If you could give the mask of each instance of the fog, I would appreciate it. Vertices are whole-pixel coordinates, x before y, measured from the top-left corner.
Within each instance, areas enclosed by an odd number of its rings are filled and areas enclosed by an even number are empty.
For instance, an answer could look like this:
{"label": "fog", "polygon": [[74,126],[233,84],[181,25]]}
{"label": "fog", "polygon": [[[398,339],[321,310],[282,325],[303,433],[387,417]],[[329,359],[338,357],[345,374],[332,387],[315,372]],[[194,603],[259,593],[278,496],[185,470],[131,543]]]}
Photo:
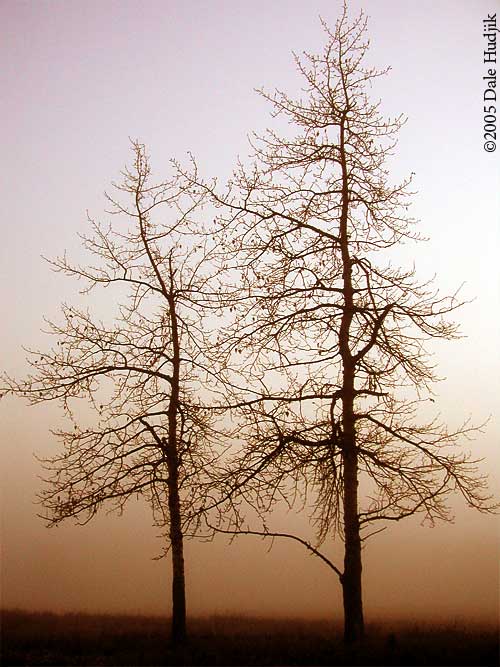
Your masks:
{"label": "fog", "polygon": [[[1,265],[2,369],[20,376],[26,371],[22,347],[44,347],[43,316],[56,317],[61,299],[70,303],[79,286],[53,273],[39,256],[81,252],[76,232],[85,231],[86,209],[99,218],[105,207],[102,194],[130,158],[128,137],[138,137],[148,145],[155,174],[168,169],[168,158],[194,152],[204,173],[228,177],[237,155],[247,155],[246,134],[270,124],[267,106],[252,90],[261,86],[295,90],[297,85],[290,50],[320,50],[323,39],[318,14],[332,26],[340,10],[340,2],[264,1],[75,2],[56,0],[50,3],[4,2],[0,14],[6,38],[2,42],[3,89],[9,93],[3,114],[4,138]],[[465,338],[434,346],[439,373],[446,379],[436,387],[436,408],[452,426],[471,415],[476,424],[490,418],[481,435],[463,445],[485,459],[481,469],[490,474],[490,488],[499,496],[499,279],[498,272],[500,159],[482,149],[482,20],[492,9],[491,3],[372,0],[367,6],[373,65],[392,64],[392,72],[377,90],[387,114],[405,113],[410,116],[391,164],[394,179],[415,170],[417,190],[413,211],[430,243],[410,253],[422,278],[437,273],[437,284],[447,291],[465,282],[465,297],[473,301],[457,313]],[[0,401],[1,455],[1,607],[62,611],[98,611],[166,614],[170,603],[170,561],[153,559],[162,549],[147,506],[133,501],[121,518],[104,512],[83,528],[69,523],[48,530],[36,515],[35,494],[41,489],[39,456],[54,454],[59,446],[49,432],[61,417],[56,405],[31,407],[10,396]],[[499,518],[477,514],[454,498],[455,522],[430,528],[411,518],[368,540],[364,553],[364,598],[368,620],[389,616],[416,619],[492,621],[499,616]],[[243,535],[230,544],[222,535],[211,542],[190,542],[186,548],[188,612],[196,615],[218,613],[341,618],[342,604],[339,581],[327,567],[298,544],[285,541],[271,543]],[[283,512],[274,517],[274,526],[312,538],[306,516]],[[342,544],[324,543],[325,553],[341,564]],[[350,2],[353,15],[363,4]]]}

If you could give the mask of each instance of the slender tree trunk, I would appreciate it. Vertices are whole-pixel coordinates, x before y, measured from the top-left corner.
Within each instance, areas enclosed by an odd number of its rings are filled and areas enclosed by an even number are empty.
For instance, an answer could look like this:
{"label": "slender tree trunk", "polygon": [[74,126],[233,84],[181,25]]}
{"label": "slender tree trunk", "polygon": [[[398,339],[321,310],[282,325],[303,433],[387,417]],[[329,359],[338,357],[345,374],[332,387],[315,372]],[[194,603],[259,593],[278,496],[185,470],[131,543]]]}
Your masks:
{"label": "slender tree trunk", "polygon": [[[171,636],[173,644],[179,644],[184,642],[187,636],[186,625],[185,573],[184,570],[184,559],[183,538],[177,475],[170,469],[169,497],[170,535],[172,563],[172,617]],[[172,468],[177,467],[173,464]]]}
{"label": "slender tree trunk", "polygon": [[169,257],[169,277],[168,284],[164,281],[150,248],[146,230],[146,221],[140,207],[140,190],[139,185],[136,194],[136,205],[139,217],[141,236],[152,268],[155,273],[162,292],[168,304],[169,325],[172,348],[172,374],[170,380],[170,394],[167,413],[168,425],[168,441],[163,443],[165,448],[164,453],[167,463],[169,477],[168,482],[168,503],[170,527],[169,535],[172,555],[172,617],[171,636],[173,644],[181,644],[187,639],[184,558],[182,520],[179,487],[179,448],[177,423],[180,406],[180,336],[176,306],[175,282],[174,277],[175,273],[172,263],[172,253]]}
{"label": "slender tree trunk", "polygon": [[343,396],[343,450],[344,486],[343,513],[345,544],[344,563],[344,571],[342,579],[344,611],[344,640],[348,643],[356,642],[364,637],[364,626],[362,596],[362,571],[361,548],[358,507],[358,459],[355,428],[354,409],[354,368],[351,360],[344,365]]}
{"label": "slender tree trunk", "polygon": [[349,184],[345,149],[346,111],[340,125],[340,159],[343,177],[342,196],[342,208],[340,221],[339,236],[343,268],[343,289],[344,305],[339,332],[339,350],[343,365],[342,394],[343,413],[342,418],[342,451],[344,471],[344,512],[343,516],[345,540],[344,571],[342,579],[344,611],[344,641],[351,643],[361,639],[364,634],[364,626],[362,600],[362,578],[361,546],[358,509],[358,460],[354,414],[355,392],[355,361],[351,352],[350,329],[354,312],[354,291],[352,281],[352,264],[349,241]]}
{"label": "slender tree trunk", "polygon": [[348,643],[356,642],[364,637],[364,626],[362,596],[362,574],[361,545],[357,501],[358,474],[357,469],[357,458],[356,453],[347,451],[344,456],[344,524],[345,542],[344,571],[342,579],[344,614],[344,640]]}
{"label": "slender tree trunk", "polygon": [[177,424],[180,402],[180,345],[174,288],[174,274],[170,257],[169,267],[170,271],[170,289],[167,297],[169,306],[170,330],[172,341],[172,368],[171,391],[168,409],[168,433],[167,462],[169,472],[168,493],[170,528],[170,536],[172,559],[172,621],[171,636],[174,644],[183,643],[187,638],[186,617],[185,581],[182,522],[179,489],[179,448]]}

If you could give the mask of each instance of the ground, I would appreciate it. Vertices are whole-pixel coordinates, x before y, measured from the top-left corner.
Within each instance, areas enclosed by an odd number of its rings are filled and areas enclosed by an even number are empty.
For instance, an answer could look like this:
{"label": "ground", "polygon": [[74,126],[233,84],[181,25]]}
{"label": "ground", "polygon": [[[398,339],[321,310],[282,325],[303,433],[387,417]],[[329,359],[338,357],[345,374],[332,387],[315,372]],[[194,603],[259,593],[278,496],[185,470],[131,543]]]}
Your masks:
{"label": "ground", "polygon": [[149,665],[367,665],[454,665],[499,666],[499,636],[497,627],[425,625],[415,623],[389,622],[367,625],[367,640],[360,647],[348,648],[343,646],[341,626],[328,622],[291,619],[263,619],[239,617],[211,617],[192,619],[189,624],[191,640],[183,647],[175,650],[168,641],[168,619],[156,617],[40,613],[10,610],[2,612],[2,665]]}

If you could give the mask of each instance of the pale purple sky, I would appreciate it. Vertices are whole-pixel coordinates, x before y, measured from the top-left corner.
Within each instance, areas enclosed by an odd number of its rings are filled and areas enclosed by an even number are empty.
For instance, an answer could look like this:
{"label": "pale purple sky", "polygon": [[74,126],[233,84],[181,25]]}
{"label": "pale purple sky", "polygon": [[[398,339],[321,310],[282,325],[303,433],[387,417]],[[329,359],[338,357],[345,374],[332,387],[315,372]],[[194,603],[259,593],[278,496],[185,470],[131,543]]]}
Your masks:
{"label": "pale purple sky", "polygon": [[[53,256],[67,250],[76,258],[80,251],[76,232],[85,230],[87,208],[94,217],[104,216],[103,192],[130,158],[128,136],[147,143],[156,174],[166,173],[169,157],[184,158],[188,150],[194,153],[204,174],[227,178],[238,156],[247,155],[246,134],[271,124],[267,106],[252,90],[261,86],[296,91],[298,84],[290,51],[320,51],[323,43],[319,14],[332,26],[341,8],[338,0],[211,1],[6,1],[0,7],[2,29],[3,159],[1,163],[2,213],[1,275],[2,367],[13,374],[25,371],[21,345],[38,346],[43,316],[56,316],[61,299],[71,300],[78,286],[51,272],[39,255]],[[495,10],[495,1],[422,0],[350,2],[352,15],[364,6],[369,18],[372,64],[393,66],[391,74],[376,88],[387,113],[409,115],[392,166],[394,178],[416,171],[413,215],[422,219],[422,229],[432,240],[422,248],[409,251],[423,277],[437,273],[437,283],[448,291],[465,281],[465,295],[476,300],[458,315],[467,339],[436,347],[439,371],[449,379],[436,388],[438,409],[453,424],[471,413],[478,422],[492,414],[491,422],[473,445],[492,474],[492,488],[499,488],[499,272],[499,153],[485,154],[482,145],[483,38],[482,19]],[[162,612],[168,605],[168,563],[150,560],[160,550],[147,512],[135,506],[122,518],[101,518],[83,529],[68,525],[48,531],[35,515],[33,501],[40,470],[31,453],[48,454],[56,447],[47,429],[59,418],[55,406],[30,408],[12,397],[0,403],[2,455],[2,606]],[[498,519],[478,516],[458,505],[456,524],[431,530],[413,522],[394,527],[370,542],[365,553],[366,609],[421,615],[428,613],[430,600],[436,615],[492,617],[498,606]],[[188,546],[188,603],[192,612],[232,611],[322,615],[340,612],[340,589],[330,573],[295,546],[278,546],[269,554],[265,544],[242,540],[229,548],[225,542]]]}

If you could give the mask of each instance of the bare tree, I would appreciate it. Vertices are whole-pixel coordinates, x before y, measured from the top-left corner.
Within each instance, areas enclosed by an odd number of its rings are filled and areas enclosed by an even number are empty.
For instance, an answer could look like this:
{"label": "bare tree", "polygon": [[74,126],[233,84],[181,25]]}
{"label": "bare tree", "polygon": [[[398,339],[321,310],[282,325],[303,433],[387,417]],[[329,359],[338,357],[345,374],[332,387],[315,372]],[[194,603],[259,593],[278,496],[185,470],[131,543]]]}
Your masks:
{"label": "bare tree", "polygon": [[[458,326],[446,318],[462,304],[457,294],[442,297],[430,282],[419,283],[414,269],[394,268],[393,257],[402,243],[421,240],[408,213],[410,179],[391,185],[386,165],[404,118],[385,120],[366,92],[374,80],[387,72],[366,67],[366,22],[362,14],[351,23],[345,8],[333,31],[323,24],[327,39],[323,53],[294,58],[304,84],[303,97],[297,100],[283,92],[261,93],[273,107],[273,116],[287,119],[290,129],[284,137],[271,129],[253,141],[254,161],[250,169],[240,164],[225,194],[192,176],[192,182],[221,208],[219,222],[227,237],[226,254],[240,271],[241,292],[234,304],[236,326],[228,329],[224,344],[233,386],[239,386],[228,399],[239,425],[242,448],[235,460],[227,495],[238,494],[262,514],[280,500],[293,504],[295,496],[312,502],[319,546],[328,535],[339,533],[345,543],[343,568],[329,564],[339,576],[343,591],[346,642],[363,637],[362,570],[362,541],[389,523],[421,512],[430,521],[450,519],[446,498],[452,490],[461,493],[468,505],[481,511],[495,510],[476,460],[457,446],[475,430],[467,422],[455,429],[425,417],[438,376],[425,346],[430,339],[457,339]],[[269,535],[271,531],[244,530],[240,516],[233,531]]]}
{"label": "bare tree", "polygon": [[[32,373],[23,381],[6,378],[9,391],[26,397],[31,404],[54,400],[61,404],[70,426],[53,432],[63,443],[63,452],[43,462],[49,477],[40,496],[50,526],[73,516],[80,524],[89,521],[104,504],[121,512],[128,500],[140,494],[150,503],[156,524],[167,533],[167,547],[172,553],[172,640],[181,642],[187,637],[183,540],[198,530],[203,505],[210,488],[210,470],[221,453],[213,448],[214,432],[203,403],[210,400],[208,385],[214,385],[214,368],[206,369],[204,353],[211,339],[207,318],[215,309],[217,290],[210,292],[214,279],[211,255],[216,247],[206,235],[196,214],[203,205],[203,197],[195,197],[176,179],[155,184],[151,181],[150,164],[143,145],[134,142],[134,167],[125,170],[113,196],[107,196],[116,217],[109,226],[90,220],[92,235],[80,237],[96,263],[80,267],[64,257],[49,262],[54,270],[85,282],[84,295],[90,292],[96,305],[105,297],[106,321],[97,320],[88,310],[62,304],[63,323],[48,322],[48,331],[57,341],[50,351],[28,350]],[[89,417],[76,401],[84,397],[97,413],[97,418]]]}

